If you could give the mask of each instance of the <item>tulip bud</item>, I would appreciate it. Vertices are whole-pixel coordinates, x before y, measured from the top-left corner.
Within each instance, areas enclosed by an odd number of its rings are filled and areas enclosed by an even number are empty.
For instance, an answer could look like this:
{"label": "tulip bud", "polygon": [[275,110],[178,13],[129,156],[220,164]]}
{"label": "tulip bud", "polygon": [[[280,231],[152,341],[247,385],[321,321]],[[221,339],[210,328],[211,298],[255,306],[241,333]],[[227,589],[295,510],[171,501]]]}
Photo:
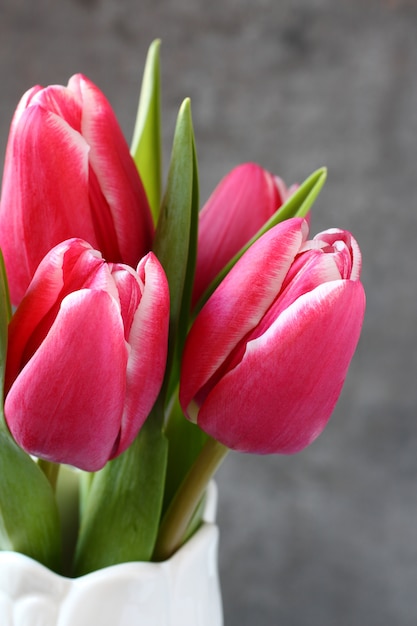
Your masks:
{"label": "tulip bud", "polygon": [[258,231],[296,189],[298,185],[293,185],[288,189],[283,181],[255,163],[244,163],[233,169],[218,185],[200,212],[199,223],[196,271],[193,292],[193,304],[195,304],[218,273],[233,257]]}
{"label": "tulip bud", "polygon": [[307,242],[308,223],[296,217],[279,224],[268,231],[252,245],[230,271],[199,313],[189,333],[184,350],[181,374],[180,401],[185,414],[206,432],[227,447],[244,452],[261,453],[294,453],[309,445],[323,430],[337,401],[359,338],[365,307],[364,289],[360,281],[361,256],[357,243],[347,231],[329,230]]}
{"label": "tulip bud", "polygon": [[131,444],[152,408],[162,384],[166,361],[169,311],[169,296],[167,281],[161,265],[152,252],[141,260],[136,271],[122,264],[107,264],[98,253],[82,240],[72,239],[55,246],[41,262],[25,296],[10,322],[6,375],[5,417],[10,430],[18,444],[29,453],[55,463],[65,463],[89,471],[97,471],[110,459],[120,454]]}
{"label": "tulip bud", "polygon": [[149,206],[141,181],[121,130],[109,103],[96,86],[79,73],[69,80],[67,87],[55,85],[44,88],[37,86],[29,90],[20,101],[12,121],[6,153],[0,208],[0,247],[4,254],[12,301],[15,305],[19,303],[40,261],[53,246],[71,237],[82,238],[101,251],[108,261],[125,263],[135,267],[142,256],[151,248],[153,225]]}

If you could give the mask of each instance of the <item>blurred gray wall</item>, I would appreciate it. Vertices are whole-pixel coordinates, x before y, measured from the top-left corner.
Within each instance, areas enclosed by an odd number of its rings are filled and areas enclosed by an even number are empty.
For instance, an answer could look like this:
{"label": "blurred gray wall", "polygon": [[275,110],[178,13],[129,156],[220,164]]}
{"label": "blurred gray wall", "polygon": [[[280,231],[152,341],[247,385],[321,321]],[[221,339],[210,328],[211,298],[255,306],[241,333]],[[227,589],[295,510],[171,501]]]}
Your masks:
{"label": "blurred gray wall", "polygon": [[221,547],[220,558],[226,626],[415,626],[417,622],[417,343],[416,338],[417,190],[417,0],[209,0],[64,0],[0,0],[0,149],[3,156],[11,116],[21,94],[33,84],[65,83],[71,74],[81,71],[99,85],[111,102],[130,141],[146,49],[154,37],[162,38],[164,145],[167,165],[176,113],[184,96],[191,96],[200,167],[202,202],[220,178],[237,163],[254,159],[289,182],[300,181],[321,165],[329,166],[328,181],[314,208],[312,231],[337,226],[353,230],[363,250],[368,306],[364,332],[339,404],[325,433],[308,449],[297,456],[260,458],[231,455],[219,472]]}

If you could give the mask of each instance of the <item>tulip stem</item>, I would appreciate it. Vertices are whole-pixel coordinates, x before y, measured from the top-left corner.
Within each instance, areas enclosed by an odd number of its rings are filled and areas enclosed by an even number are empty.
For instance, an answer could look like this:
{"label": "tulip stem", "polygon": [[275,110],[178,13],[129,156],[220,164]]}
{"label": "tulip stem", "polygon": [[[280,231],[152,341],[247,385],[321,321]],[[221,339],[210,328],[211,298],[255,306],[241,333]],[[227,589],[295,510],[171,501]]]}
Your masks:
{"label": "tulip stem", "polygon": [[60,464],[53,463],[42,459],[38,459],[38,465],[44,473],[49,481],[52,487],[53,491],[55,491],[60,467]]}
{"label": "tulip stem", "polygon": [[181,547],[188,528],[195,512],[207,488],[209,482],[230,449],[210,437],[205,444],[195,462],[189,471],[173,499],[162,521],[159,532],[153,557],[153,561],[162,561],[167,559]]}

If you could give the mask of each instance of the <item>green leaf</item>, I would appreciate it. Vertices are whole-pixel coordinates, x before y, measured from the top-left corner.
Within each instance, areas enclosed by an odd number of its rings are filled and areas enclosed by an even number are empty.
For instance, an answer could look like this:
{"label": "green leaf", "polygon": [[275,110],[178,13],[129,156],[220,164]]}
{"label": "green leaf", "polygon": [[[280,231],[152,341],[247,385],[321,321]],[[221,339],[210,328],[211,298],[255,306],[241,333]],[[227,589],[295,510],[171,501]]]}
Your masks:
{"label": "green leaf", "polygon": [[149,561],[154,548],[161,514],[166,467],[167,449],[167,442],[161,430],[161,422],[152,412],[132,445],[121,455],[109,463],[100,471],[96,473],[89,489],[88,498],[84,508],[75,560],[75,575],[78,576],[114,564],[131,561]]}
{"label": "green leaf", "polygon": [[241,249],[231,260],[218,274],[209,286],[194,308],[193,314],[195,316],[226,275],[248,248],[267,231],[277,224],[294,217],[305,217],[309,211],[320,192],[324,184],[327,177],[327,168],[320,168],[309,176],[300,186],[295,192],[272,216],[254,236]]}
{"label": "green leaf", "polygon": [[193,279],[195,270],[199,201],[197,160],[192,122],[190,100],[186,99],[180,108],[175,131],[166,192],[163,201],[154,240],[154,251],[163,266],[167,276],[170,292],[170,325],[167,370],[166,380],[169,380],[171,372],[176,376],[182,349],[187,332]]}
{"label": "green leaf", "polygon": [[2,427],[0,434],[0,549],[20,552],[36,560],[53,570],[58,571],[60,560],[61,539],[60,532],[59,515],[52,488],[42,471],[32,459],[15,444],[8,432]]}
{"label": "green leaf", "polygon": [[[327,168],[323,167],[312,173],[287,200],[265,225],[261,230],[265,232],[274,225],[292,217],[305,217],[311,208],[319,194],[327,178]],[[254,237],[259,238],[261,231]]]}
{"label": "green leaf", "polygon": [[195,424],[186,419],[183,413],[179,402],[178,393],[175,393],[173,399],[165,432],[169,444],[168,449],[168,461],[163,510],[166,510],[185,477],[201,451],[207,439],[207,435]]}
{"label": "green leaf", "polygon": [[150,205],[155,224],[158,217],[160,205],[162,171],[162,165],[160,95],[160,40],[155,40],[150,46],[145,64],[138,109],[131,147],[131,152],[143,183]]}

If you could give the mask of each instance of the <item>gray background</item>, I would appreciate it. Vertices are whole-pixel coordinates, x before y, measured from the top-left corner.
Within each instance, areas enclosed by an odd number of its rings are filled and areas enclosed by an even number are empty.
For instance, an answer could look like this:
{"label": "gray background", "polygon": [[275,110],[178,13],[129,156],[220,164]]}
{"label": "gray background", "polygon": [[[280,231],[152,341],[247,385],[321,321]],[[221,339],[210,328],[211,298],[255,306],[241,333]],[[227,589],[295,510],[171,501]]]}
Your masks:
{"label": "gray background", "polygon": [[326,431],[309,449],[294,457],[255,457],[231,455],[219,471],[221,547],[220,560],[226,626],[415,626],[417,622],[417,352],[416,348],[417,102],[417,1],[361,0],[180,0],[176,2],[120,0],[0,0],[0,150],[4,150],[10,118],[21,93],[34,84],[65,83],[72,73],[82,71],[101,87],[113,105],[130,141],[146,49],[153,38],[162,37],[164,144],[167,164],[176,112],[184,96],[191,96],[201,175],[201,196],[203,202],[219,179],[238,162],[254,160],[291,182],[303,180],[312,170],[327,164],[330,176],[313,212],[312,231],[337,225],[354,231],[364,254],[363,280],[367,289],[368,306],[363,335],[339,404]]}

